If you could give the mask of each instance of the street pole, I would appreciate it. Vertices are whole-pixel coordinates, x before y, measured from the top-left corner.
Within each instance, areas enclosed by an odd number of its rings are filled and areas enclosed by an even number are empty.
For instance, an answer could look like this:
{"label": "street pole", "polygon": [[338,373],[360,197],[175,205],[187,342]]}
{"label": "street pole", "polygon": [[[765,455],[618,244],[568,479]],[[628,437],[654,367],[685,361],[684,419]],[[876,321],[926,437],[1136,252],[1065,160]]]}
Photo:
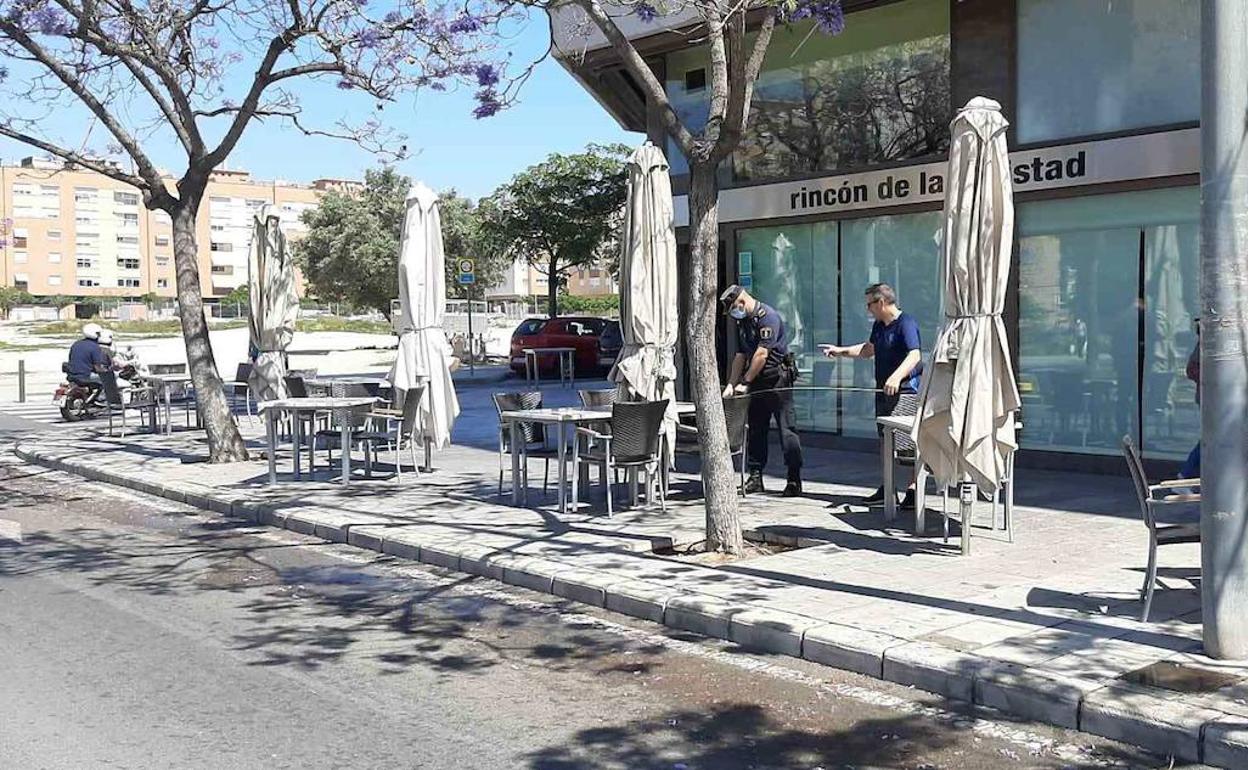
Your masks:
{"label": "street pole", "polygon": [[468,343],[467,348],[470,372],[470,377],[475,379],[474,350],[474,345],[472,315],[472,286],[470,283],[466,288],[466,292],[468,303],[467,317],[468,333]]}
{"label": "street pole", "polygon": [[1248,120],[1248,20],[1241,0],[1202,0],[1201,223],[1201,395],[1202,484],[1201,525],[1203,642],[1207,655],[1220,659],[1248,658],[1248,476],[1248,315],[1243,298],[1248,295],[1248,147],[1244,138]]}

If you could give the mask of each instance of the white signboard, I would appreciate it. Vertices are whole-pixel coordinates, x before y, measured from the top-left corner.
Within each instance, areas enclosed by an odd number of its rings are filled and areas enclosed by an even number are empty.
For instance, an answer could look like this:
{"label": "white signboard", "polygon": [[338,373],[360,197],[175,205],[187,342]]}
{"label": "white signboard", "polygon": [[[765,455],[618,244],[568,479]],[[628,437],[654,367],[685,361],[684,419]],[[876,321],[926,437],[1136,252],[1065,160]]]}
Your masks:
{"label": "white signboard", "polygon": [[[871,209],[943,201],[947,161],[872,171],[855,174],[727,189],[720,191],[719,215],[722,222],[732,222]],[[1010,156],[1015,193],[1020,192],[1174,176],[1200,172],[1199,128],[1184,130],[1013,152]],[[688,196],[674,198],[674,216],[677,227],[688,225]]]}

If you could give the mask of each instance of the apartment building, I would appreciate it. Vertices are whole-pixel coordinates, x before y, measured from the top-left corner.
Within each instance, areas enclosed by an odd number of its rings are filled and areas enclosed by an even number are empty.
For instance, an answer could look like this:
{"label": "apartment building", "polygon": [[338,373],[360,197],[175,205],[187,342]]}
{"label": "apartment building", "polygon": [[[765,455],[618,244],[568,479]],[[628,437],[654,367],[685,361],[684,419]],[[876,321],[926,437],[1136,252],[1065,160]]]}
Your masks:
{"label": "apartment building", "polygon": [[[26,158],[18,166],[0,165],[0,285],[19,287],[37,296],[77,296],[135,298],[149,293],[172,298],[176,292],[171,220],[165,213],[146,210],[137,189],[97,173],[50,160]],[[297,239],[305,232],[299,214],[315,206],[321,195],[329,189],[352,189],[357,183],[344,180],[321,179],[307,185],[253,179],[243,170],[220,170],[213,175],[199,213],[197,235],[201,284],[205,298],[222,297],[247,281],[247,253],[254,214],[270,203],[280,212],[288,238]]]}

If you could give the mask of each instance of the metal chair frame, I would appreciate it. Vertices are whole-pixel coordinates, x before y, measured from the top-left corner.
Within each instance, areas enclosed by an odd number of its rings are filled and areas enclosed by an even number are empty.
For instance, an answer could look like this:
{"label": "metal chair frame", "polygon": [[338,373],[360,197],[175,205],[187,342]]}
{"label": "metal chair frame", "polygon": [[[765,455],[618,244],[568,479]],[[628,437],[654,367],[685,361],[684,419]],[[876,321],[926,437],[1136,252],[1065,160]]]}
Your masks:
{"label": "metal chair frame", "polygon": [[[599,464],[606,492],[607,514],[613,516],[612,484],[607,481],[611,472],[618,468],[631,471],[630,503],[635,505],[638,497],[637,471],[645,473],[647,507],[651,506],[657,489],[661,510],[666,512],[666,493],[659,477],[663,459],[661,426],[669,401],[665,399],[651,402],[618,402],[612,406],[610,433],[605,433],[586,427],[577,427],[577,436],[587,438],[587,453],[581,454],[580,441],[573,441],[572,509],[576,510],[579,504],[579,479],[581,463]],[[595,444],[602,444],[600,453],[594,450]]]}

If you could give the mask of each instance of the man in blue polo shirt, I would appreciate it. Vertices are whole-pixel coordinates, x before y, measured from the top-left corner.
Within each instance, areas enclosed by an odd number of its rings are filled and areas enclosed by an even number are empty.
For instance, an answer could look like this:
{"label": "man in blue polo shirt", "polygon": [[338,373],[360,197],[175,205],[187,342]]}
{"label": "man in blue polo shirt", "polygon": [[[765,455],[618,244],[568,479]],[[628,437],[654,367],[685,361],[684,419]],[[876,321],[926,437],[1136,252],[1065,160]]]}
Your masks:
{"label": "man in blue polo shirt", "polygon": [[[875,283],[865,290],[866,307],[874,321],[869,339],[865,342],[850,346],[820,345],[827,357],[841,356],[874,359],[876,387],[880,390],[875,397],[875,416],[913,416],[917,414],[922,360],[919,325],[916,319],[899,308],[895,291],[886,283]],[[910,438],[899,434],[897,438],[897,450],[913,452],[916,448]],[[915,504],[915,485],[912,481],[901,507],[912,509]],[[886,494],[896,494],[895,490],[886,490],[882,487],[865,501],[871,503],[883,502]]]}
{"label": "man in blue polo shirt", "polygon": [[69,353],[66,371],[70,382],[98,388],[102,386],[98,373],[108,368],[109,360],[98,341],[103,330],[97,323],[87,323],[82,330],[83,337],[72,345]]}

